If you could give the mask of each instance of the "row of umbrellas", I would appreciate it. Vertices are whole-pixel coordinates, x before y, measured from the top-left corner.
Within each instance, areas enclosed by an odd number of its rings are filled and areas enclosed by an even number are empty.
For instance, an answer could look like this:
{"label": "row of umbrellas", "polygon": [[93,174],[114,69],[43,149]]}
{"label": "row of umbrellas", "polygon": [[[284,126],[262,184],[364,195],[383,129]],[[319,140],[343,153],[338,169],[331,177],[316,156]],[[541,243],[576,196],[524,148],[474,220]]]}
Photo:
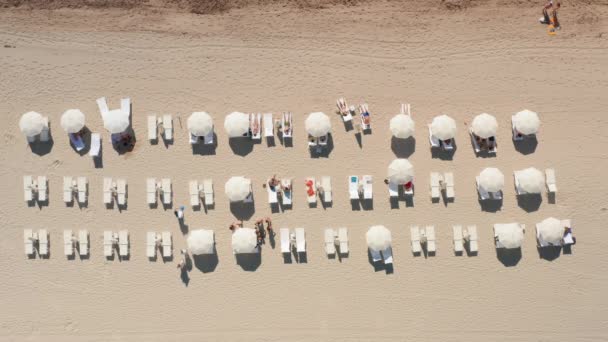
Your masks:
{"label": "row of umbrellas", "polygon": [[[188,250],[194,255],[215,254],[215,249],[214,233],[212,230],[200,229],[198,230],[193,230],[189,235],[187,239]],[[258,252],[257,243],[257,236],[254,229],[250,228],[240,228],[235,230],[232,236],[232,247],[235,254],[245,254],[256,253]]]}

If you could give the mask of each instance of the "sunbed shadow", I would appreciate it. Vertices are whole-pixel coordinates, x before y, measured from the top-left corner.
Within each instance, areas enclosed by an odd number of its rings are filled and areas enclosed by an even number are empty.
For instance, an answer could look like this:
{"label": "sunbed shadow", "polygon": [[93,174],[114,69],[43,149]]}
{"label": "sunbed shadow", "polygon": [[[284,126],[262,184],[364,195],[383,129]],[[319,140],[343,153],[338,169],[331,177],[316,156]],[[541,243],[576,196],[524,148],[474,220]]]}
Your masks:
{"label": "sunbed shadow", "polygon": [[305,252],[294,252],[294,254],[296,257],[297,263],[303,264],[301,263],[307,263],[307,253]]}
{"label": "sunbed shadow", "polygon": [[572,244],[564,245],[562,250],[564,255],[571,255],[573,253],[572,248],[572,246],[576,244],[576,237],[573,237],[574,243],[575,244]]}
{"label": "sunbed shadow", "polygon": [[164,211],[172,209],[173,205],[173,201],[170,203],[164,203],[163,201],[162,205]]}
{"label": "sunbed shadow", "polygon": [[399,198],[397,197],[389,197],[390,208],[393,209],[399,209]]}
{"label": "sunbed shadow", "polygon": [[490,199],[486,200],[478,200],[479,203],[482,211],[491,212],[495,212],[500,211],[502,207],[503,201],[502,199]]}
{"label": "sunbed shadow", "polygon": [[43,209],[42,208],[49,205],[49,201],[48,196],[47,194],[47,200],[45,201],[36,200],[36,202],[35,202],[38,206],[39,209]]}
{"label": "sunbed shadow", "polygon": [[[197,144],[193,144],[191,145],[192,149],[192,154],[195,155],[215,155],[217,146],[214,142],[214,144],[205,144],[199,143]],[[217,141],[217,137],[214,133],[214,141]]]}
{"label": "sunbed shadow", "polygon": [[527,212],[533,212],[538,210],[542,202],[542,195],[540,194],[526,194],[528,195],[523,195],[517,196],[517,198],[518,206]]}
{"label": "sunbed shadow", "polygon": [[511,267],[516,266],[521,259],[522,255],[521,248],[510,249],[500,248],[496,248],[496,252],[497,258],[505,267]]}
{"label": "sunbed shadow", "polygon": [[289,264],[293,263],[293,261],[291,253],[282,253],[283,259],[284,264]]}
{"label": "sunbed shadow", "polygon": [[201,272],[206,273],[214,272],[217,267],[219,263],[217,252],[212,253],[214,254],[200,255],[193,255],[192,257],[194,266]]}
{"label": "sunbed shadow", "polygon": [[341,245],[337,245],[336,248],[336,255],[339,261],[342,262],[342,259],[350,257],[348,252],[344,253],[341,251],[340,246]]}
{"label": "sunbed shadow", "polygon": [[52,136],[49,131],[49,141],[45,142],[41,142],[37,141],[33,143],[30,143],[29,146],[32,152],[33,153],[39,156],[43,156],[51,152],[52,149],[54,145],[54,140]]}
{"label": "sunbed shadow", "polygon": [[538,143],[536,136],[532,136],[534,137],[529,137],[524,139],[524,140],[517,141],[513,140],[514,147],[516,151],[520,152],[521,154],[526,155],[534,153],[537,147]]}
{"label": "sunbed shadow", "polygon": [[371,135],[373,131],[372,128],[368,128],[370,129],[363,129],[362,131],[363,135]]}
{"label": "sunbed shadow", "polygon": [[404,202],[405,200],[406,207],[414,207],[414,196],[405,196]]}
{"label": "sunbed shadow", "polygon": [[537,247],[537,250],[539,254],[539,258],[549,261],[552,261],[556,259],[561,255],[562,247],[560,246],[550,246],[548,247]]}
{"label": "sunbed shadow", "polygon": [[249,254],[236,254],[235,257],[237,264],[245,271],[256,271],[261,263],[261,253],[253,253]]}
{"label": "sunbed shadow", "polygon": [[237,202],[235,203],[230,203],[230,210],[233,215],[239,220],[248,220],[254,215],[255,211],[255,207],[253,202],[249,203]]}
{"label": "sunbed shadow", "polygon": [[456,200],[453,198],[448,198],[445,189],[442,189],[441,192],[441,198],[443,202],[444,206],[446,206],[447,208],[448,203],[452,203]]}
{"label": "sunbed shadow", "polygon": [[234,154],[241,156],[245,156],[252,152],[253,148],[254,145],[252,140],[247,138],[242,138],[238,137],[240,138],[230,138],[229,141],[229,145]]}
{"label": "sunbed shadow", "polygon": [[410,137],[406,139],[402,139],[391,136],[391,149],[397,158],[408,158],[415,152],[416,142],[415,137]]}
{"label": "sunbed shadow", "polygon": [[280,211],[280,206],[278,202],[276,203],[270,203],[271,213],[279,213]]}
{"label": "sunbed shadow", "polygon": [[464,245],[465,249],[465,251],[468,257],[477,256],[478,254],[478,252],[476,251],[471,251],[470,249],[470,245],[468,241],[465,241]]}
{"label": "sunbed shadow", "polygon": [[361,201],[361,208],[364,210],[373,210],[374,208],[373,199],[365,199]]}
{"label": "sunbed shadow", "polygon": [[269,136],[267,137],[266,138],[267,145],[268,147],[272,147],[276,146],[275,139],[275,137],[273,136]]}
{"label": "sunbed shadow", "polygon": [[167,140],[163,134],[161,137],[163,144],[166,149],[168,149],[169,146],[174,144],[174,139]]}
{"label": "sunbed shadow", "polygon": [[[354,129],[354,127],[352,121],[353,120],[347,121],[345,121],[343,120],[344,127],[346,132],[348,132]],[[341,116],[339,112],[338,114]]]}
{"label": "sunbed shadow", "polygon": [[92,157],[92,158],[94,165],[95,168],[103,168],[103,148],[101,148],[99,152],[98,156]]}
{"label": "sunbed shadow", "polygon": [[358,133],[354,133],[356,134],[354,135],[358,145],[361,150],[362,148],[362,134],[360,132],[356,132]]}
{"label": "sunbed shadow", "polygon": [[351,210],[356,211],[360,211],[361,209],[361,204],[359,199],[352,199],[350,200],[351,206]]}
{"label": "sunbed shadow", "polygon": [[432,148],[431,151],[431,157],[435,159],[446,160],[453,160],[455,154],[457,149],[457,146],[454,141],[453,146],[455,147],[451,150],[450,151],[440,148]]}
{"label": "sunbed shadow", "polygon": [[322,207],[325,211],[327,208],[331,208],[333,206],[333,202],[327,202],[324,200],[322,201],[321,202]]}
{"label": "sunbed shadow", "polygon": [[548,203],[553,204],[557,203],[556,202],[556,193],[552,192],[550,192],[550,194],[549,192],[547,196],[548,198]]}

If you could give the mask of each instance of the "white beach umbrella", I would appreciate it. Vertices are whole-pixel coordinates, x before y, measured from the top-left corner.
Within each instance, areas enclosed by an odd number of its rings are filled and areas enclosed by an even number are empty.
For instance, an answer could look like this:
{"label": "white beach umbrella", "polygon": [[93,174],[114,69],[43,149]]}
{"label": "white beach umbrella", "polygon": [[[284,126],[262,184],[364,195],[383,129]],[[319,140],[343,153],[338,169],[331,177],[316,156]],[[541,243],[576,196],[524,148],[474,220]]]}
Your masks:
{"label": "white beach umbrella", "polygon": [[524,232],[522,228],[519,224],[515,223],[511,223],[507,224],[495,224],[494,227],[495,237],[497,238],[498,242],[497,246],[507,248],[507,249],[520,248],[522,244],[524,237]]}
{"label": "white beach umbrella", "polygon": [[491,168],[486,168],[480,173],[479,178],[479,183],[480,187],[481,187],[487,191],[492,192],[497,192],[502,190],[504,186],[504,175],[500,170],[496,168],[490,167]]}
{"label": "white beach umbrella", "polygon": [[392,239],[390,230],[389,230],[384,226],[380,225],[376,225],[369,228],[368,232],[366,234],[366,240],[369,248],[376,251],[381,251],[391,246]]}
{"label": "white beach umbrella", "polygon": [[69,109],[63,113],[61,118],[60,123],[63,129],[68,133],[76,133],[80,131],[84,127],[85,123],[85,115],[78,109]]}
{"label": "white beach umbrella", "polygon": [[413,166],[407,159],[395,159],[389,164],[388,169],[388,177],[390,182],[396,184],[405,184],[413,180],[414,173]]}
{"label": "white beach umbrella", "polygon": [[23,114],[19,122],[19,126],[21,131],[25,136],[29,137],[33,137],[41,133],[46,126],[45,121],[41,114],[31,111]]}
{"label": "white beach umbrella", "polygon": [[232,235],[232,247],[235,254],[254,253],[258,252],[256,247],[257,245],[257,236],[254,229],[248,228],[237,228]]}
{"label": "white beach umbrella", "polygon": [[390,121],[390,129],[393,135],[397,138],[404,139],[408,138],[414,134],[415,124],[410,115],[400,114],[396,114]]}
{"label": "white beach umbrella", "polygon": [[538,132],[540,124],[540,120],[537,113],[534,112],[527,109],[524,110],[517,113],[513,116],[513,123],[517,131],[522,134],[526,135],[535,134]]}
{"label": "white beach umbrella", "polygon": [[330,119],[327,115],[322,112],[314,112],[310,113],[305,122],[305,128],[308,133],[309,134],[314,137],[319,137],[327,135],[331,129],[331,124]]}
{"label": "white beach umbrella", "polygon": [[535,168],[528,168],[518,172],[517,179],[519,183],[519,187],[523,192],[530,193],[542,193],[544,186],[544,177],[541,171]]}
{"label": "white beach umbrella", "polygon": [[200,229],[191,231],[187,239],[188,250],[194,255],[209,254],[214,254],[214,247],[215,243],[214,238],[214,231],[212,230]]}
{"label": "white beach umbrella", "polygon": [[232,112],[226,116],[224,123],[224,127],[227,133],[230,138],[241,137],[249,131],[249,119],[248,115],[240,112]]}
{"label": "white beach umbrella", "polygon": [[225,191],[226,195],[231,202],[237,202],[245,200],[249,195],[251,191],[251,182],[249,179],[239,176],[235,177],[231,177],[226,183],[225,186]]}
{"label": "white beach umbrella", "polygon": [[476,116],[473,120],[471,124],[472,129],[474,134],[479,137],[486,139],[496,135],[497,133],[498,125],[497,121],[495,117],[487,113],[483,113]]}
{"label": "white beach umbrella", "polygon": [[113,110],[101,115],[104,122],[104,127],[112,134],[116,134],[121,133],[126,131],[129,126],[129,113],[125,114],[122,110],[118,109],[117,110]]}
{"label": "white beach umbrella", "polygon": [[441,140],[446,140],[454,138],[457,130],[456,123],[454,119],[444,114],[435,117],[431,123],[431,131],[432,135]]}
{"label": "white beach umbrella", "polygon": [[539,240],[549,243],[553,245],[561,245],[562,240],[564,235],[565,227],[561,223],[561,221],[552,217],[550,217],[537,224],[537,232]]}
{"label": "white beach umbrella", "polygon": [[209,134],[209,133],[213,131],[213,120],[210,115],[206,112],[193,112],[188,119],[187,123],[190,133],[194,136],[205,136]]}

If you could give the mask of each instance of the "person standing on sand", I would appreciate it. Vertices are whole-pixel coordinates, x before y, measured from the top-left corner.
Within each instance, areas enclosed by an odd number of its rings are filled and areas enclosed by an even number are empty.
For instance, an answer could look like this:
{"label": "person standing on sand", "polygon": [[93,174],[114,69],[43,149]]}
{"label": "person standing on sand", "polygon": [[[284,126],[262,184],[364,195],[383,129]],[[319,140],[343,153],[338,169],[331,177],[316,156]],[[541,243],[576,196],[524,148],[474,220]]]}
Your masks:
{"label": "person standing on sand", "polygon": [[177,217],[179,221],[182,221],[184,218],[184,212],[185,208],[184,206],[180,206],[179,209],[174,211],[175,216]]}
{"label": "person standing on sand", "polygon": [[[557,30],[561,29],[557,16],[558,9],[562,8],[561,7],[561,0],[550,0],[543,8],[542,12],[544,16],[539,20],[543,24],[553,24],[555,29]],[[549,15],[549,11],[551,11],[550,13]]]}

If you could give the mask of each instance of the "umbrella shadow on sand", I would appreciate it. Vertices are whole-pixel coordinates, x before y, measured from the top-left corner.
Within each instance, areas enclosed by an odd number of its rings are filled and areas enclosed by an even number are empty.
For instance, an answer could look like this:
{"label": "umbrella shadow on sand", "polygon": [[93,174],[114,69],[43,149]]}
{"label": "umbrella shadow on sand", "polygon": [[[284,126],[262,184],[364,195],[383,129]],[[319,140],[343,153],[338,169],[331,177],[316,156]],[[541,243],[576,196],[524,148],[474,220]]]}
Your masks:
{"label": "umbrella shadow on sand", "polygon": [[201,272],[206,273],[214,272],[219,262],[218,256],[216,251],[212,254],[194,255],[192,257],[194,266]]}
{"label": "umbrella shadow on sand", "polygon": [[248,203],[242,202],[231,202],[230,205],[230,210],[233,215],[239,220],[244,221],[248,220],[254,215],[255,211],[255,207],[253,202]]}
{"label": "umbrella shadow on sand", "polygon": [[540,194],[527,194],[525,195],[521,195],[517,196],[517,200],[518,206],[527,212],[530,213],[538,210],[542,202],[542,195]]}
{"label": "umbrella shadow on sand", "polygon": [[261,252],[256,253],[249,253],[245,254],[243,253],[239,254],[235,254],[236,263],[245,271],[249,271],[252,272],[257,270],[261,263]]}
{"label": "umbrella shadow on sand", "polygon": [[530,137],[523,140],[517,141],[514,140],[513,142],[515,150],[524,155],[528,155],[534,153],[537,147],[538,143],[536,136],[532,137]]}
{"label": "umbrella shadow on sand", "polygon": [[368,257],[368,261],[373,267],[375,272],[385,271],[386,274],[391,274],[394,272],[392,263],[388,264],[385,264],[383,260],[377,261],[379,262],[374,262],[368,247],[367,253]]}
{"label": "umbrella shadow on sand", "polygon": [[397,138],[393,136],[391,139],[391,149],[397,158],[409,158],[415,151],[416,145],[416,141],[414,137],[410,137],[406,139]]}
{"label": "umbrella shadow on sand", "polygon": [[43,156],[50,153],[54,145],[54,140],[49,130],[49,141],[45,142],[36,141],[32,143],[29,143],[29,146],[32,152],[33,153],[39,156]]}
{"label": "umbrella shadow on sand", "polygon": [[560,256],[562,251],[562,247],[560,246],[550,246],[546,247],[537,247],[538,252],[539,254],[539,258],[549,261],[552,261],[556,259]]}
{"label": "umbrella shadow on sand", "polygon": [[497,258],[505,267],[511,267],[516,266],[522,257],[522,253],[521,248],[505,249],[507,248],[496,248],[496,252]]}
{"label": "umbrella shadow on sand", "polygon": [[251,139],[241,138],[230,138],[229,141],[229,145],[232,151],[235,155],[243,156],[243,157],[247,155],[252,152],[253,148],[254,145],[252,140]]}

